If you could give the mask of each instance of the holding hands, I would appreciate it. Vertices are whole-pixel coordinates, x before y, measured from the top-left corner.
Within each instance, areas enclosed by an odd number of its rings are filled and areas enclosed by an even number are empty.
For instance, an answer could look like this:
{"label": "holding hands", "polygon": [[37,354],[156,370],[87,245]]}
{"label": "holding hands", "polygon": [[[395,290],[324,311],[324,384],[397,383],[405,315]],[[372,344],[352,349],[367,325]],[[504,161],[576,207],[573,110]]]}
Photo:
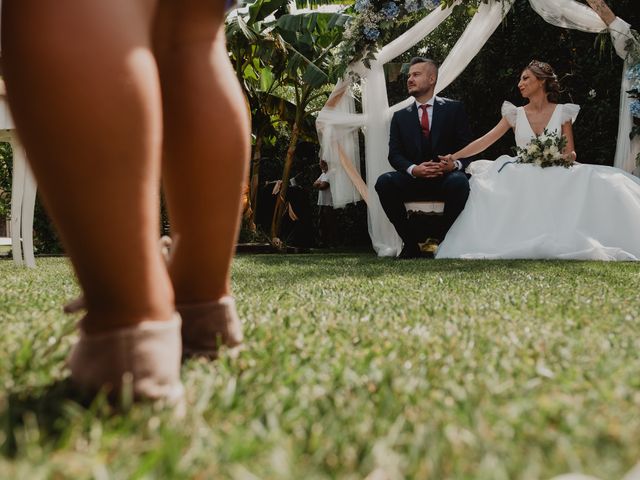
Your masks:
{"label": "holding hands", "polygon": [[448,154],[444,156],[438,156],[440,162],[443,166],[445,172],[449,172],[453,171],[456,167],[455,168],[455,163],[456,159],[453,156],[453,154]]}
{"label": "holding hands", "polygon": [[436,178],[442,176],[444,172],[442,170],[440,162],[424,162],[413,168],[412,173],[413,176],[419,178]]}
{"label": "holding hands", "polygon": [[414,177],[421,178],[436,178],[454,170],[454,161],[451,155],[439,156],[439,162],[424,162],[414,167],[411,173]]}

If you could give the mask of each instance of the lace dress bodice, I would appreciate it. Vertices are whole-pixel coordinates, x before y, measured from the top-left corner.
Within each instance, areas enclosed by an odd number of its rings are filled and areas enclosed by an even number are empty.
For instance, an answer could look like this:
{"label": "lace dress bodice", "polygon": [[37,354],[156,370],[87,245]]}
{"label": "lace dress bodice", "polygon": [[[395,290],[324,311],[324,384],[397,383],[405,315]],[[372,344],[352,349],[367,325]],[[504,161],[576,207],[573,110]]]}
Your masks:
{"label": "lace dress bodice", "polygon": [[[535,135],[531,127],[523,107],[517,107],[509,102],[505,101],[502,106],[502,115],[514,129],[516,145],[522,148],[529,144],[531,140]],[[562,125],[569,121],[574,122],[579,112],[580,108],[577,104],[557,104],[553,113],[546,127],[547,133],[552,133],[561,134]]]}

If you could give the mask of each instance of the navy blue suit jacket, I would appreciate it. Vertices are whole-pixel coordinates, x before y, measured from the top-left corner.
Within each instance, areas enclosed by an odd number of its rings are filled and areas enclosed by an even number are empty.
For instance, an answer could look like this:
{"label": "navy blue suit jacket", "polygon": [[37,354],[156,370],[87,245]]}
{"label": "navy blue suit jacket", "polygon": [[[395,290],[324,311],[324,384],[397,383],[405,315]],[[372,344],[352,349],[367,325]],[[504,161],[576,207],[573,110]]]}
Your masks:
{"label": "navy blue suit jacket", "polygon": [[[432,150],[432,158],[426,158],[422,151],[422,132],[415,102],[405,108],[394,113],[391,121],[389,147],[389,162],[396,170],[406,172],[407,168],[413,164],[417,165],[425,161],[433,160],[438,161],[438,155],[444,155],[456,152],[474,140],[463,104],[458,101],[435,96],[433,110],[433,119],[430,131]],[[464,170],[475,157],[460,159]]]}

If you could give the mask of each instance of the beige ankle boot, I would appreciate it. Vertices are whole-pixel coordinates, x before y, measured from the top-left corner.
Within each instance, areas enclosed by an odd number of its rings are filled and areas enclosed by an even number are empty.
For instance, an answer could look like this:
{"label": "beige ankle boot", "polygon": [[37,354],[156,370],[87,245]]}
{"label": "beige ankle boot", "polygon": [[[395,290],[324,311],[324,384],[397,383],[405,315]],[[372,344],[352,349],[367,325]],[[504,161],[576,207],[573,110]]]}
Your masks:
{"label": "beige ankle boot", "polygon": [[218,301],[177,305],[176,308],[183,320],[182,327],[183,356],[204,356],[210,358],[217,358],[221,346],[232,348],[240,346],[243,340],[242,327],[236,310],[234,298],[227,295]]}
{"label": "beige ankle boot", "polygon": [[170,321],[147,321],[131,327],[122,328],[109,332],[87,335],[80,324],[80,339],[73,348],[69,361],[72,380],[80,387],[96,391],[106,387],[110,395],[118,395],[123,389],[123,385],[130,383],[133,395],[135,399],[163,400],[170,404],[176,404],[182,399],[184,392],[180,379],[181,347],[180,331],[181,323],[179,314],[175,314]]}

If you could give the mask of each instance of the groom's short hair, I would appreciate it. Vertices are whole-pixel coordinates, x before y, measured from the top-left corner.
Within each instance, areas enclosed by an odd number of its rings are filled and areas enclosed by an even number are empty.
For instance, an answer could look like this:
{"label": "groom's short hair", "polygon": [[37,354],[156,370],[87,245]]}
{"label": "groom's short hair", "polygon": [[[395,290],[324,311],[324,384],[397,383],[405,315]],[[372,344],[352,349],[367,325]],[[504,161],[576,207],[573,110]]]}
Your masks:
{"label": "groom's short hair", "polygon": [[438,73],[438,64],[433,60],[429,58],[423,57],[413,57],[410,61],[410,66],[412,66],[421,63],[427,63],[431,65],[434,69],[437,77]]}

